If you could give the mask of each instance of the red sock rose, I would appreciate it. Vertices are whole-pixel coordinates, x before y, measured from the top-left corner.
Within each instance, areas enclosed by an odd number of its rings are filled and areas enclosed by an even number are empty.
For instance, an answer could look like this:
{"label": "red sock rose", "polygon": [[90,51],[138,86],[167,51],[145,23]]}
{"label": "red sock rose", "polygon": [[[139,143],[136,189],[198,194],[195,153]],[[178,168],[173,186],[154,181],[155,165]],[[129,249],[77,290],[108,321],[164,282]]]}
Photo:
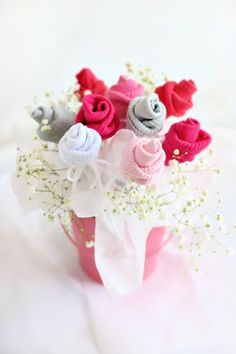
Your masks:
{"label": "red sock rose", "polygon": [[193,80],[183,80],[178,83],[171,81],[167,81],[163,86],[157,87],[155,91],[158,95],[161,102],[165,105],[167,112],[167,118],[170,116],[180,117],[184,115],[193,105],[192,100],[192,95],[198,90]]}
{"label": "red sock rose", "polygon": [[79,90],[75,92],[78,93],[83,99],[84,93],[87,89],[88,90],[92,93],[104,95],[107,89],[107,87],[103,81],[96,78],[96,77],[92,71],[88,68],[83,68],[76,76],[78,83],[80,86]]}

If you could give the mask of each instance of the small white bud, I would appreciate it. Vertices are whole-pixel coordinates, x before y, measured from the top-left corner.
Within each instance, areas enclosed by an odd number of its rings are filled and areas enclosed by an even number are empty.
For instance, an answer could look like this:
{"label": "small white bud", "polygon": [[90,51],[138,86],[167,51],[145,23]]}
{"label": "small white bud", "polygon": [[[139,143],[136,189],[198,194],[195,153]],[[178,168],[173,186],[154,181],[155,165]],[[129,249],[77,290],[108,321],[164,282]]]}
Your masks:
{"label": "small white bud", "polygon": [[229,257],[233,256],[234,252],[234,249],[232,247],[228,247],[227,249],[226,247],[226,255]]}
{"label": "small white bud", "polygon": [[90,248],[94,247],[95,244],[93,240],[86,240],[85,242],[85,246],[88,248]]}
{"label": "small white bud", "polygon": [[173,152],[173,153],[175,156],[179,155],[179,149],[175,149]]}
{"label": "small white bud", "polygon": [[43,119],[42,122],[43,125],[48,125],[48,119]]}

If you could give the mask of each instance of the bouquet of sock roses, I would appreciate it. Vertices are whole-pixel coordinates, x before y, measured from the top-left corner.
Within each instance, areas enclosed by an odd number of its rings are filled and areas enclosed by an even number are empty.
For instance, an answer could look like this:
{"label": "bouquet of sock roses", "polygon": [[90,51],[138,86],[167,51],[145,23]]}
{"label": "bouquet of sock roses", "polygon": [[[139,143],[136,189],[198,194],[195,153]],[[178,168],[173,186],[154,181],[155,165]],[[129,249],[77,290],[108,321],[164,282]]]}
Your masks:
{"label": "bouquet of sock roses", "polygon": [[[27,207],[42,207],[46,216],[51,220],[58,216],[66,234],[79,251],[80,263],[87,274],[98,282],[102,282],[109,291],[124,294],[137,288],[141,283],[154,269],[158,252],[173,235],[178,248],[190,251],[193,258],[205,249],[212,250],[219,246],[220,235],[230,233],[223,226],[223,217],[219,211],[220,198],[216,192],[216,201],[209,197],[207,191],[213,175],[220,173],[212,157],[212,150],[208,148],[212,140],[211,135],[202,128],[199,120],[186,115],[193,106],[193,96],[197,90],[194,80],[183,80],[179,82],[165,80],[161,85],[156,85],[149,68],[143,69],[135,73],[131,65],[127,65],[127,75],[121,75],[117,83],[108,88],[103,80],[98,79],[90,69],[82,69],[76,76],[76,85],[65,94],[63,98],[56,101],[49,95],[46,104],[35,107],[31,111],[31,116],[38,124],[37,135],[34,139],[34,145],[30,151],[20,151],[17,161],[17,171],[13,181],[16,192],[22,204]],[[223,246],[229,254],[232,250]]]}

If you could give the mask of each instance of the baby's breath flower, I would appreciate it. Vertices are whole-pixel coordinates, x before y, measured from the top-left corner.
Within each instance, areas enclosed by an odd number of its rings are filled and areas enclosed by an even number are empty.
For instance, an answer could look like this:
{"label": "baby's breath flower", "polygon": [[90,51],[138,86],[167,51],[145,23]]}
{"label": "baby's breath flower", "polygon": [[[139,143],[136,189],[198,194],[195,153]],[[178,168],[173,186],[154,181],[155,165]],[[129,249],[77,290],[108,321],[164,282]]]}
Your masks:
{"label": "baby's breath flower", "polygon": [[51,126],[49,125],[42,125],[40,129],[42,132],[46,132],[51,130]]}
{"label": "baby's breath flower", "polygon": [[94,247],[95,244],[93,240],[86,240],[85,242],[85,246],[88,248],[90,248]]}
{"label": "baby's breath flower", "polygon": [[179,242],[178,244],[178,248],[181,250],[185,249],[184,248],[184,243],[183,242]]}
{"label": "baby's breath flower", "polygon": [[173,155],[178,156],[180,152],[179,153],[179,149],[175,149],[173,152]]}
{"label": "baby's breath flower", "polygon": [[164,200],[160,197],[157,197],[155,200],[155,204],[158,206],[162,205],[163,201]]}
{"label": "baby's breath flower", "polygon": [[36,187],[34,186],[33,185],[30,189],[30,190],[33,195],[36,191]]}
{"label": "baby's breath flower", "polygon": [[201,274],[201,270],[200,267],[196,266],[198,267],[195,267],[195,272],[200,275]]}
{"label": "baby's breath flower", "polygon": [[48,119],[42,119],[42,124],[44,125],[48,125]]}
{"label": "baby's breath flower", "polygon": [[181,232],[181,228],[178,226],[174,228],[174,233],[175,235],[179,235]]}
{"label": "baby's breath flower", "polygon": [[204,241],[208,242],[209,240],[210,242],[211,237],[210,232],[209,234],[208,232],[204,234]]}
{"label": "baby's breath flower", "polygon": [[219,231],[223,233],[226,233],[227,231],[227,230],[226,226],[222,223],[221,222],[218,226]]}
{"label": "baby's breath flower", "polygon": [[232,257],[234,254],[234,249],[231,247],[230,247],[226,248],[225,252],[226,250],[226,254],[228,257]]}
{"label": "baby's breath flower", "polygon": [[222,222],[224,219],[223,215],[221,214],[217,214],[216,216],[216,220]]}

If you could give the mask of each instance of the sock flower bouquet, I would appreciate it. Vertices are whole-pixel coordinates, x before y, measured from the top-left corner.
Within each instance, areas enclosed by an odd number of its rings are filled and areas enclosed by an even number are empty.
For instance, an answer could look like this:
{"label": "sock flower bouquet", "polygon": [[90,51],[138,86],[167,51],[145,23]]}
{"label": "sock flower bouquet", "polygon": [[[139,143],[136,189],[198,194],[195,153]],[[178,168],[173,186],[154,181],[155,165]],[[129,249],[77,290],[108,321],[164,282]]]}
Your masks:
{"label": "sock flower bouquet", "polygon": [[[220,173],[215,164],[212,150],[207,148],[211,143],[211,135],[202,128],[198,119],[186,116],[188,110],[193,107],[193,96],[197,90],[193,80],[183,80],[179,82],[165,80],[164,84],[156,85],[149,68],[135,72],[131,65],[127,65],[127,76],[122,75],[116,84],[110,87],[96,77],[90,69],[82,69],[76,76],[77,84],[61,98],[55,101],[52,94],[47,94],[46,104],[35,107],[29,112],[38,125],[37,132],[31,151],[20,151],[17,162],[17,172],[13,179],[14,186],[21,203],[28,207],[40,207],[51,221],[58,216],[65,232],[79,252],[82,268],[95,280],[103,283],[108,290],[124,294],[136,288],[154,270],[157,254],[172,235],[178,248],[188,251],[193,260],[205,250],[212,252],[221,244],[222,235],[227,235],[232,231],[225,228],[220,210],[220,198],[216,192],[214,201],[207,191],[213,175]],[[223,246],[226,252],[231,253],[231,249]]]}

